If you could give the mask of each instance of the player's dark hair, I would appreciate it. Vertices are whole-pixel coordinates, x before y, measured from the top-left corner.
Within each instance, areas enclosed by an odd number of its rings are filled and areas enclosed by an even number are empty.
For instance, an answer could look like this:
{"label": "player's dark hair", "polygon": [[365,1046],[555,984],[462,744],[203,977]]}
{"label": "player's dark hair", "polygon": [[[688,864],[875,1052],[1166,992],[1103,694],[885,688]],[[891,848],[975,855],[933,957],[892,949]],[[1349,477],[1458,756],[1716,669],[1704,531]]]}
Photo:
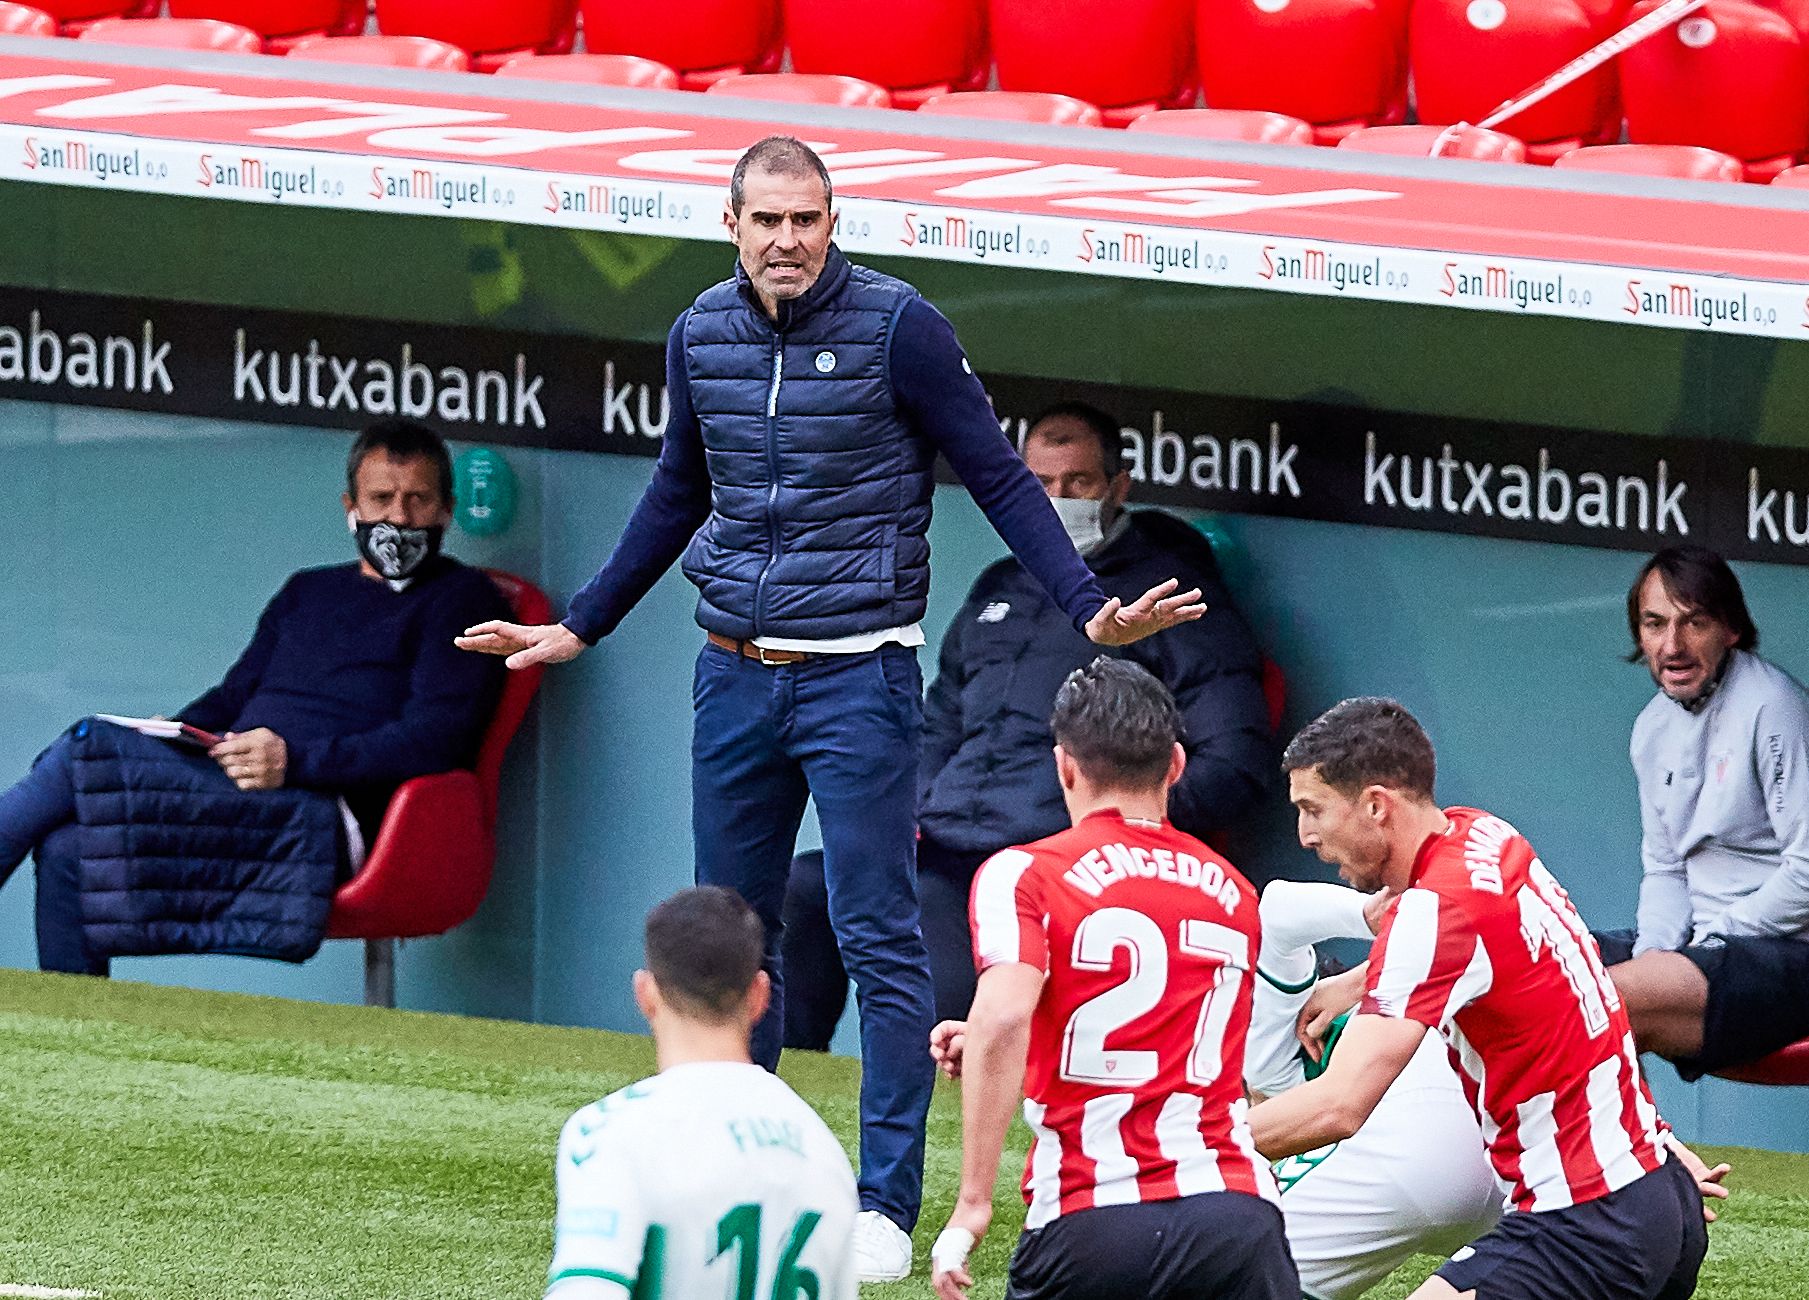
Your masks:
{"label": "player's dark hair", "polygon": [[1373,784],[1400,790],[1432,800],[1437,766],[1433,746],[1419,722],[1398,701],[1377,697],[1345,699],[1305,726],[1285,748],[1281,765],[1284,773],[1315,769],[1320,779],[1343,795],[1352,796]]}
{"label": "player's dark hair", "polygon": [[1627,594],[1627,615],[1632,648],[1626,659],[1638,663],[1644,656],[1640,646],[1641,591],[1649,575],[1657,571],[1669,598],[1688,610],[1701,610],[1736,633],[1735,648],[1751,651],[1757,648],[1760,635],[1749,613],[1740,582],[1724,558],[1712,550],[1693,544],[1664,548],[1648,559],[1638,572]]}
{"label": "player's dark hair", "polygon": [[1097,443],[1100,449],[1105,476],[1110,480],[1121,471],[1123,456],[1123,435],[1120,423],[1101,408],[1083,401],[1059,401],[1043,409],[1034,416],[1027,427],[1026,442],[1033,437],[1046,441],[1055,446],[1064,446],[1076,440],[1070,429],[1059,425],[1053,431],[1039,431],[1046,421],[1077,421]]}
{"label": "player's dark hair", "polygon": [[681,891],[654,907],[646,918],[644,936],[645,963],[663,998],[695,1018],[719,1022],[731,1019],[744,1002],[762,964],[765,936],[763,924],[749,905],[735,891],[715,886],[700,886]]}
{"label": "player's dark hair", "polygon": [[1103,789],[1141,790],[1164,783],[1175,743],[1183,737],[1183,720],[1171,694],[1161,681],[1136,663],[1102,656],[1069,674],[1058,691],[1050,724],[1056,742],[1073,758],[1089,781]]}
{"label": "player's dark hair", "polygon": [[359,434],[349,450],[346,464],[347,494],[356,499],[358,490],[357,475],[364,461],[372,454],[382,452],[394,460],[409,460],[418,457],[428,458],[436,469],[442,503],[450,508],[454,501],[454,478],[451,456],[443,439],[429,427],[416,421],[405,419],[387,419],[370,425]]}
{"label": "player's dark hair", "polygon": [[773,175],[794,178],[808,178],[813,176],[822,183],[826,211],[832,205],[833,189],[829,173],[820,156],[809,146],[793,136],[774,135],[760,140],[746,150],[737,161],[732,173],[729,194],[730,211],[738,216],[743,206],[746,174],[751,170],[759,170]]}

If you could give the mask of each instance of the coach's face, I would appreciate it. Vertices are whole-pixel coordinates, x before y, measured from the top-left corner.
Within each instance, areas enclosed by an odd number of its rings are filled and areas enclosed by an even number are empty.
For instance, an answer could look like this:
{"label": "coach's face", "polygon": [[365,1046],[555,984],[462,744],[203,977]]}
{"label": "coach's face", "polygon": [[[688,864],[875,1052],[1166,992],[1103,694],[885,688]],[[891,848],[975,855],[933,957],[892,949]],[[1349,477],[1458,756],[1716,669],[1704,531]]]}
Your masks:
{"label": "coach's face", "polygon": [[1382,887],[1383,873],[1389,858],[1389,842],[1379,822],[1377,804],[1366,790],[1351,798],[1325,782],[1316,767],[1289,772],[1289,797],[1296,809],[1300,844],[1337,868],[1342,879],[1360,891],[1372,892]]}
{"label": "coach's face", "polygon": [[1642,583],[1639,596],[1639,632],[1641,652],[1658,688],[1673,700],[1686,704],[1696,699],[1719,672],[1723,661],[1740,637],[1731,627],[1699,608],[1685,606],[1674,598],[1656,569]]}
{"label": "coach's face", "polygon": [[739,259],[765,311],[776,318],[779,302],[802,296],[823,272],[832,233],[830,206],[823,184],[815,174],[803,176],[784,175],[751,167],[743,178],[743,203],[739,213],[725,207],[724,222],[738,250]]}

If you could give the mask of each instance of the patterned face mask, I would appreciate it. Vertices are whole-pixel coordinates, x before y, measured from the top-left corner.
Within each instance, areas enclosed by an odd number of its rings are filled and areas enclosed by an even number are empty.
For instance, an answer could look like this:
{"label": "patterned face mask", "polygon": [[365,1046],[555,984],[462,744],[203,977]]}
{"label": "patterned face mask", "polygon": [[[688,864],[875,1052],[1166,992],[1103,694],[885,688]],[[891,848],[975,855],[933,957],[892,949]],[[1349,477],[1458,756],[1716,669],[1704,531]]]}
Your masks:
{"label": "patterned face mask", "polygon": [[355,513],[349,513],[348,522],[355,537],[359,553],[394,590],[403,590],[424,564],[439,553],[444,531],[443,526],[436,525],[423,528],[413,528],[380,521],[376,522],[359,520]]}

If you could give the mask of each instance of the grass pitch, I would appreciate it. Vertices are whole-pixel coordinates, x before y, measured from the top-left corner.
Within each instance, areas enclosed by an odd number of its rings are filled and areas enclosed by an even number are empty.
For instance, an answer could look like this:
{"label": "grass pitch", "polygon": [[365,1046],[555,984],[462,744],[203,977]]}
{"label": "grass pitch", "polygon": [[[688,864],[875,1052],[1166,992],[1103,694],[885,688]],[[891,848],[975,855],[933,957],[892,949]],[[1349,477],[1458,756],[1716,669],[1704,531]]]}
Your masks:
{"label": "grass pitch", "polygon": [[[552,1153],[559,1127],[569,1111],[652,1070],[650,1040],[606,1033],[281,1001],[0,971],[0,1283],[99,1292],[110,1300],[529,1300],[540,1295],[550,1248]],[[1733,1150],[1705,1153],[1735,1163],[1735,1194],[1715,1228],[1700,1296],[1738,1300],[1809,1298],[1809,1158]],[[919,1273],[904,1283],[864,1288],[862,1300],[929,1295],[923,1261],[954,1196],[958,1167],[959,1092],[940,1086],[931,1116],[926,1208],[918,1233]],[[858,1072],[848,1060],[793,1053],[783,1072],[853,1150]],[[1011,1178],[1004,1178],[993,1231],[976,1255],[982,1300],[1002,1296],[1005,1262],[1023,1213]],[[1404,1297],[1437,1261],[1410,1264],[1372,1295]],[[1014,1174],[1023,1155],[1021,1129],[1006,1159]]]}

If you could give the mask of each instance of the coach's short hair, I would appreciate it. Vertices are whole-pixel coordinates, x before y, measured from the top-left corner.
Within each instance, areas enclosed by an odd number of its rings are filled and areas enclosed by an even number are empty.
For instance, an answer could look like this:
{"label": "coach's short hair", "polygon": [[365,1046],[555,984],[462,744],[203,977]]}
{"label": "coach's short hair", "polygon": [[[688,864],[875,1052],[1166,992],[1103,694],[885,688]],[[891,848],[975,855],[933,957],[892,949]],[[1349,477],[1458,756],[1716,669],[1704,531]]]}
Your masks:
{"label": "coach's short hair", "polygon": [[784,135],[773,135],[760,140],[746,150],[737,161],[732,173],[729,194],[729,206],[732,213],[739,215],[743,205],[746,174],[751,170],[760,170],[773,175],[794,178],[816,177],[823,186],[825,209],[833,205],[833,189],[829,173],[822,159],[811,147],[795,137]]}
{"label": "coach's short hair", "polygon": [[1282,758],[1283,773],[1314,769],[1322,781],[1349,797],[1372,785],[1381,785],[1432,800],[1436,773],[1435,751],[1425,731],[1408,710],[1394,699],[1375,697],[1345,699],[1308,724],[1288,744]]}
{"label": "coach's short hair", "polygon": [[356,499],[358,491],[358,473],[367,458],[379,451],[399,462],[425,457],[434,467],[443,504],[449,508],[454,504],[454,473],[451,455],[443,439],[432,429],[418,421],[402,418],[391,418],[372,423],[358,435],[348,452],[346,466],[347,494]]}
{"label": "coach's short hair", "polygon": [[1664,548],[1648,559],[1638,572],[1627,594],[1627,614],[1632,647],[1628,662],[1636,662],[1644,657],[1640,639],[1641,591],[1648,576],[1657,571],[1668,595],[1685,609],[1702,611],[1736,633],[1735,649],[1756,650],[1760,636],[1747,607],[1740,582],[1725,559],[1716,552],[1696,544]]}
{"label": "coach's short hair", "polygon": [[1175,743],[1184,737],[1183,721],[1171,693],[1161,681],[1134,662],[1101,656],[1070,674],[1058,690],[1050,725],[1056,742],[1073,758],[1089,781],[1104,789],[1140,790],[1164,783]]}
{"label": "coach's short hair", "polygon": [[646,917],[644,944],[647,968],[665,1000],[693,1018],[717,1022],[731,1019],[744,1002],[762,963],[765,939],[764,926],[750,906],[735,891],[715,886],[701,886],[683,890],[654,907]]}

